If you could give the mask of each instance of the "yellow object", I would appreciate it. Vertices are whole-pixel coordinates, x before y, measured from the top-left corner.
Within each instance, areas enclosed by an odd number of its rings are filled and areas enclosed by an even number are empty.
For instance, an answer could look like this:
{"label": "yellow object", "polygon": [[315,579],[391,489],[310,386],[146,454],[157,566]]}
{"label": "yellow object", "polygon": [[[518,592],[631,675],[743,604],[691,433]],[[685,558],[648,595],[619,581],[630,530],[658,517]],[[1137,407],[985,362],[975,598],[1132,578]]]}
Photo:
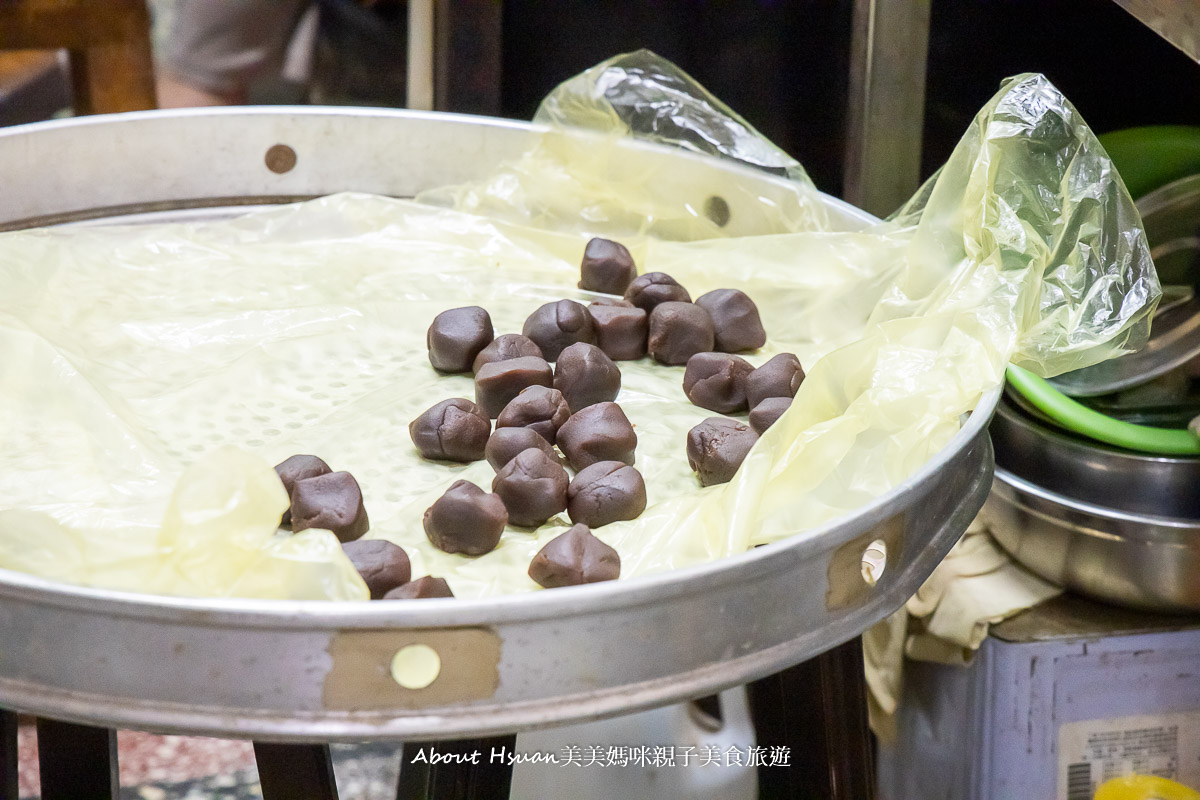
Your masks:
{"label": "yellow object", "polygon": [[1110,779],[1099,787],[1094,796],[1094,800],[1200,800],[1200,793],[1176,782],[1161,777],[1136,775]]}
{"label": "yellow object", "polygon": [[[570,524],[562,514],[534,532],[509,529],[497,549],[477,559],[443,553],[430,545],[421,529],[422,512],[456,479],[490,485],[491,466],[430,464],[419,459],[405,426],[441,398],[474,396],[471,376],[439,376],[425,358],[425,330],[437,312],[471,303],[488,308],[498,333],[514,332],[541,302],[592,297],[575,286],[587,233],[600,229],[629,243],[642,271],[668,271],[696,296],[714,288],[737,286],[757,301],[770,339],[750,360],[757,365],[778,352],[797,352],[809,373],[789,411],[762,437],[732,482],[702,490],[686,464],[685,433],[711,413],[689,404],[681,389],[683,368],[624,361],[621,403],[638,432],[637,466],[645,476],[651,503],[639,519],[605,526],[595,533],[622,554],[622,578],[707,562],[827,524],[901,484],[951,439],[983,393],[999,384],[1010,359],[1048,375],[1108,359],[1142,336],[1159,289],[1134,207],[1089,129],[1057,90],[1039,75],[1012,79],[985,108],[940,174],[894,221],[863,231],[816,229],[811,186],[799,178],[774,201],[759,197],[737,207],[755,209],[722,226],[671,192],[707,170],[698,156],[636,155],[619,141],[552,131],[528,159],[498,168],[495,178],[430,195],[468,210],[361,195],[339,195],[220,222],[17,232],[0,235],[0,555],[0,566],[93,585],[171,593],[290,598],[366,598],[366,589],[328,533],[273,534],[283,499],[268,477],[269,465],[296,453],[313,453],[356,475],[364,491],[373,537],[389,538],[409,551],[414,575],[439,574],[463,597],[535,590],[525,570],[536,551]],[[753,151],[753,132],[730,133],[732,121],[710,106],[707,117],[638,77],[664,115],[693,114],[692,123],[735,143],[723,156]],[[630,64],[615,79],[607,67],[559,92],[594,87],[602,101]],[[721,191],[742,191],[733,179]]]}
{"label": "yellow object", "polygon": [[400,649],[393,658],[391,664],[391,673],[395,681],[404,688],[416,690],[426,688],[434,682],[440,673],[441,667],[441,660],[436,650],[424,644],[410,644]]}

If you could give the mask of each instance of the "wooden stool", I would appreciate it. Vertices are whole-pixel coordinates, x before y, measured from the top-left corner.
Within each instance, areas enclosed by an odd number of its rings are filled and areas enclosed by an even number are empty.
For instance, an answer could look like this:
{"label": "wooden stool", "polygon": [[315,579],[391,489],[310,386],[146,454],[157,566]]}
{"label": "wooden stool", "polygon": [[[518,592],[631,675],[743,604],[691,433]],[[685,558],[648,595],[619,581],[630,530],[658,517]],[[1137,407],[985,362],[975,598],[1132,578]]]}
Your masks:
{"label": "wooden stool", "polygon": [[150,19],[144,0],[0,0],[0,50],[57,49],[69,50],[75,114],[79,115],[151,109],[156,107],[150,35]]}

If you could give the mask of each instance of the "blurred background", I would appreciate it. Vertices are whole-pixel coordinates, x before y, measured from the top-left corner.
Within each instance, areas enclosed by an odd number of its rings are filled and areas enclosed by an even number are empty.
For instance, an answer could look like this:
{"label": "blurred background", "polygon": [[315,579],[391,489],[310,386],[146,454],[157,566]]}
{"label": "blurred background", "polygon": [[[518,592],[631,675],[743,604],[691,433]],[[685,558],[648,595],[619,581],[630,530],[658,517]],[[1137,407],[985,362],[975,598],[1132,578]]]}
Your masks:
{"label": "blurred background", "polygon": [[[551,3],[528,0],[456,0],[437,4],[452,20],[440,33],[438,109],[530,119],[540,99],[560,81],[614,54],[646,47],[677,63],[802,163],[823,191],[843,194],[854,6],[851,0],[567,0]],[[922,179],[944,161],[978,109],[1008,75],[1030,71],[1043,72],[1067,94],[1098,133],[1145,124],[1200,124],[1200,66],[1113,3],[1094,0],[974,0],[911,4],[930,13],[920,169]],[[149,0],[160,106],[235,102],[406,105],[407,3],[398,0]],[[0,125],[27,122],[69,112],[71,71],[53,53],[0,50]],[[0,0],[18,6],[31,0]]]}

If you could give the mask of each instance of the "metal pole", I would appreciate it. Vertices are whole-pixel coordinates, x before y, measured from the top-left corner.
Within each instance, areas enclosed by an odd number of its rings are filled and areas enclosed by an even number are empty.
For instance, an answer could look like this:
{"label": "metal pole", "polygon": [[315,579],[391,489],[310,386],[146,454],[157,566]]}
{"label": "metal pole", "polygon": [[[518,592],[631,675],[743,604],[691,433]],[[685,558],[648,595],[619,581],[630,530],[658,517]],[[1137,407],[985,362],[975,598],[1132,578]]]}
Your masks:
{"label": "metal pole", "polygon": [[877,216],[887,216],[909,198],[919,186],[930,12],[930,0],[856,0],[854,6],[844,194],[847,201]]}
{"label": "metal pole", "polygon": [[1114,0],[1117,4],[1167,41],[1183,52],[1194,61],[1200,63],[1200,14],[1194,0]]}
{"label": "metal pole", "polygon": [[417,110],[432,110],[434,102],[434,0],[409,0],[408,9],[408,63],[407,86],[407,108]]}

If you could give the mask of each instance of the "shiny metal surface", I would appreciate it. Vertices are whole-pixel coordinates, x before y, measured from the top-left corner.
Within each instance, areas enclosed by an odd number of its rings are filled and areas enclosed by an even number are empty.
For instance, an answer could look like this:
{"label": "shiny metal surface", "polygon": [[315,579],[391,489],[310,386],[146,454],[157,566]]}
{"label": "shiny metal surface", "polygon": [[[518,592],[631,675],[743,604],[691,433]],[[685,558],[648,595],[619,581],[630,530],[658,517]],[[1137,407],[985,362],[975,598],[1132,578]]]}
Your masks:
{"label": "shiny metal surface", "polygon": [[1184,53],[1194,61],[1200,62],[1200,18],[1193,0],[1115,0],[1116,3],[1168,42]]}
{"label": "shiny metal surface", "polygon": [[1043,578],[1097,599],[1148,610],[1175,612],[1200,610],[1200,522],[1117,511],[1071,499],[1038,486],[997,467],[993,489],[984,510],[994,537],[1016,560]]}
{"label": "shiny metal surface", "polygon": [[[289,107],[190,109],[93,116],[0,129],[0,166],[3,170],[3,189],[0,193],[0,231],[88,219],[177,210],[290,202],[348,190],[408,198],[423,190],[478,178],[493,165],[526,151],[538,129],[526,123],[458,114],[332,107]],[[704,208],[711,198],[719,197],[730,211],[724,229],[733,236],[771,232],[755,226],[763,215],[744,212],[760,202],[783,204],[795,201],[794,191],[785,181],[745,167],[673,150],[671,181],[644,185],[647,193],[694,197],[695,208]],[[858,229],[873,218],[839,199],[824,197],[832,224],[842,229]],[[630,169],[662,165],[662,148],[630,144],[625,163]],[[295,167],[275,173],[266,163],[268,151],[282,143],[296,152]],[[727,192],[732,178],[746,182],[754,191]]]}
{"label": "shiny metal surface", "polygon": [[1142,350],[1049,380],[1061,392],[1077,397],[1093,397],[1144,384],[1181,366],[1200,354],[1200,299],[1194,289],[1200,282],[1200,180],[1200,175],[1181,179],[1148,194],[1137,202],[1156,270],[1163,285],[1163,297],[1153,319],[1150,339]]}
{"label": "shiny metal surface", "polygon": [[1200,277],[1196,273],[1200,251],[1200,175],[1193,175],[1175,181],[1151,192],[1137,201],[1137,206],[1142,218],[1156,268],[1164,284],[1195,285]]}
{"label": "shiny metal surface", "polygon": [[410,0],[408,7],[408,42],[407,87],[406,108],[418,110],[432,110],[434,106],[435,41],[434,28],[434,0]]}
{"label": "shiny metal surface", "polygon": [[921,146],[924,124],[926,71],[931,5],[929,0],[855,0],[853,9],[850,74],[847,113],[845,197],[857,206],[882,217],[896,210],[918,190],[921,176]]}
{"label": "shiny metal surface", "polygon": [[990,428],[998,467],[1036,485],[1077,500],[1140,514],[1200,520],[1200,458],[1152,456],[1131,452],[1071,436],[1023,411],[1007,392],[999,404]]}
{"label": "shiny metal surface", "polygon": [[1108,394],[1144,384],[1185,364],[1200,354],[1200,297],[1193,298],[1154,315],[1151,336],[1146,345],[1136,352],[1053,378],[1049,382],[1063,393],[1075,397],[1091,397]]}
{"label": "shiny metal surface", "polygon": [[[952,442],[903,485],[836,523],[711,564],[632,580],[481,600],[429,600],[414,604],[277,602],[164,598],[79,588],[0,571],[0,706],[79,722],[144,729],[300,741],[448,738],[498,733],[613,715],[711,693],[779,670],[841,644],[899,607],[941,560],[982,505],[992,481],[992,451],[986,428],[999,392],[987,394]],[[116,217],[143,222],[171,209],[222,214],[234,206],[352,189],[407,197],[427,187],[476,177],[529,143],[530,126],[494,120],[385,110],[276,108],[175,112],[98,117],[0,131],[0,225]],[[727,198],[735,231],[741,203],[786,196],[786,185],[761,174],[674,153],[682,168],[672,190],[694,195],[696,208],[736,176],[743,190]],[[432,647],[441,657],[441,672],[425,689],[404,689],[392,678],[392,658],[411,643]],[[276,144],[286,144],[298,155],[294,169],[275,173],[263,157]],[[863,579],[863,555],[879,539],[886,544],[886,562],[875,566],[872,586]],[[830,213],[846,227],[862,226],[870,218],[830,198]],[[654,148],[630,145],[629,160],[642,158]]]}

